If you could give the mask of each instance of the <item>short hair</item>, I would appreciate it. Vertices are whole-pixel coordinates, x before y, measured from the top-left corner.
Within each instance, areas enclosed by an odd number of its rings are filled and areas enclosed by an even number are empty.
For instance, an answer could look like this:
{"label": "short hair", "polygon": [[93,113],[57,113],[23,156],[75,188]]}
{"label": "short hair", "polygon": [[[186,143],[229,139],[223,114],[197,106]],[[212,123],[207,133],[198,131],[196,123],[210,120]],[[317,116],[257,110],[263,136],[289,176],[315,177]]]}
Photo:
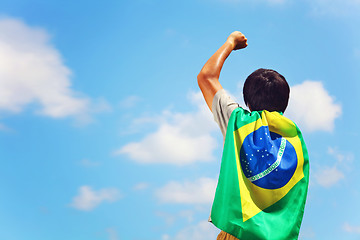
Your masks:
{"label": "short hair", "polygon": [[243,94],[244,100],[246,105],[250,107],[252,111],[259,111],[263,110],[284,112],[288,104],[290,88],[285,78],[280,74],[274,70],[261,68],[255,71],[248,76],[244,84],[243,90]]}

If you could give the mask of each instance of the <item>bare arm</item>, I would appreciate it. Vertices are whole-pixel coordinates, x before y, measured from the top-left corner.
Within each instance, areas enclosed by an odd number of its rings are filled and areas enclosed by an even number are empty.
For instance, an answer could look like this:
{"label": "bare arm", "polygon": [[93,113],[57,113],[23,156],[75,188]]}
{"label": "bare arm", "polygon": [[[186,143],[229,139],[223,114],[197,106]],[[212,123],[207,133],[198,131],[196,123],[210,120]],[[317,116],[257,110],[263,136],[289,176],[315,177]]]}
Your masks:
{"label": "bare arm", "polygon": [[219,78],[221,70],[225,61],[232,51],[244,48],[247,46],[247,40],[241,32],[236,31],[231,33],[227,40],[210,58],[205,64],[201,70],[197,77],[198,84],[202,92],[206,102],[211,111],[212,102],[215,95],[218,90],[223,89],[219,81]]}

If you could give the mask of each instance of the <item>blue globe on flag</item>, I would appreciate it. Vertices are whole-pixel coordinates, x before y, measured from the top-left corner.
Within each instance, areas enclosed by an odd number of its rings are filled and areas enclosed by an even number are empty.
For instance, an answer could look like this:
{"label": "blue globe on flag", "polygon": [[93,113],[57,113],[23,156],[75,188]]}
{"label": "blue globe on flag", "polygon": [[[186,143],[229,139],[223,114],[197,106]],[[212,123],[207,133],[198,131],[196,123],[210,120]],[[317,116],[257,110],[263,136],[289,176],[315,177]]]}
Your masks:
{"label": "blue globe on flag", "polygon": [[255,185],[266,189],[277,189],[286,185],[294,174],[297,166],[297,158],[295,149],[290,142],[277,133],[270,132],[268,126],[263,126],[247,135],[244,140],[240,152],[240,161],[242,170],[245,176]]}

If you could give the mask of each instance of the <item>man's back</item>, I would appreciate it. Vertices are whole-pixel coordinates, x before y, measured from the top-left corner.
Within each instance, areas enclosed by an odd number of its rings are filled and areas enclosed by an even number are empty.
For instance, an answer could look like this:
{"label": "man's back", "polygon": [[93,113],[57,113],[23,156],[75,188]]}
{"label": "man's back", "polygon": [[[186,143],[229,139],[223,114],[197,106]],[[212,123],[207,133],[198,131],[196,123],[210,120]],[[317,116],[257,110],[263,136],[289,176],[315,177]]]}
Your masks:
{"label": "man's back", "polygon": [[224,136],[225,141],[219,180],[211,214],[211,221],[224,232],[220,233],[217,239],[229,239],[232,235],[242,239],[297,239],[302,219],[308,186],[308,157],[306,147],[300,131],[294,123],[282,115],[286,108],[290,90],[285,78],[274,70],[260,69],[251,74],[245,81],[244,90],[244,101],[254,111],[250,112],[240,107],[222,88],[218,80],[222,66],[231,51],[246,47],[246,39],[240,32],[234,32],[229,37],[227,41],[207,62],[198,76],[198,82],[207,103]]}

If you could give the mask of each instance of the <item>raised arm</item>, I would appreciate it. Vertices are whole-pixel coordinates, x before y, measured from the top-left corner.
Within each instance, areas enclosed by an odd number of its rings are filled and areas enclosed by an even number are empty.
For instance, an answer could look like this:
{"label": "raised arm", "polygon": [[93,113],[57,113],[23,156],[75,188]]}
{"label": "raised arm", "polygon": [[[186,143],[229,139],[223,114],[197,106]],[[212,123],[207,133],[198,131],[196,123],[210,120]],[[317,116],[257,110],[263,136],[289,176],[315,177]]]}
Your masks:
{"label": "raised arm", "polygon": [[219,81],[219,78],[221,70],[225,61],[232,51],[244,48],[247,46],[247,40],[241,32],[236,31],[231,33],[224,44],[215,52],[205,64],[201,70],[197,77],[198,83],[207,104],[211,111],[212,102],[215,95],[218,90],[223,89]]}

